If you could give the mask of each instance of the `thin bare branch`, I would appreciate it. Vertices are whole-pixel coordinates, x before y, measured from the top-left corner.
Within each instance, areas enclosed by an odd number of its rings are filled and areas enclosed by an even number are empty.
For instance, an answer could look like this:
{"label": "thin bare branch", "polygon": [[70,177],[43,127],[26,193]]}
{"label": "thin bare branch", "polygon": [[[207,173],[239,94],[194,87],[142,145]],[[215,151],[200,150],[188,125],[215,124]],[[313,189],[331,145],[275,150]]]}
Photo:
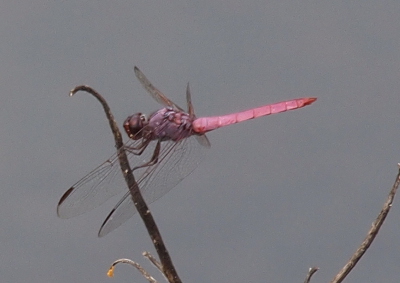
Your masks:
{"label": "thin bare branch", "polygon": [[119,260],[115,261],[109,269],[107,273],[107,274],[109,277],[113,277],[114,275],[114,270],[116,265],[120,263],[125,263],[131,265],[136,268],[137,268],[140,273],[141,271],[141,273],[145,279],[149,281],[149,283],[157,283],[157,281],[142,267],[137,263],[129,259],[117,259]]}
{"label": "thin bare branch", "polygon": [[142,255],[148,259],[157,269],[159,269],[160,272],[162,272],[162,267],[161,263],[158,262],[157,259],[148,252],[143,252]]}
{"label": "thin bare branch", "polygon": [[343,280],[351,271],[370,246],[378,233],[382,225],[392,206],[393,201],[397,190],[400,183],[400,164],[398,164],[399,170],[394,184],[383,207],[376,220],[372,224],[371,228],[368,233],[366,237],[360,246],[353,255],[347,263],[334,278],[330,283],[338,283],[343,281]]}
{"label": "thin bare branch", "polygon": [[114,117],[105,99],[96,91],[90,87],[85,85],[81,85],[76,87],[70,91],[70,96],[72,96],[79,91],[84,91],[93,95],[102,105],[110,125],[110,127],[114,136],[116,147],[118,151],[119,161],[122,172],[131,194],[132,200],[148,231],[148,232],[160,259],[162,265],[162,269],[164,274],[170,283],[182,283],[175,269],[157,226],[148,207],[143,198],[133,175],[123,144],[122,136]]}
{"label": "thin bare branch", "polygon": [[312,277],[314,273],[315,273],[320,269],[317,267],[312,267],[311,269],[310,267],[306,278],[304,282],[305,283],[309,283],[311,278]]}

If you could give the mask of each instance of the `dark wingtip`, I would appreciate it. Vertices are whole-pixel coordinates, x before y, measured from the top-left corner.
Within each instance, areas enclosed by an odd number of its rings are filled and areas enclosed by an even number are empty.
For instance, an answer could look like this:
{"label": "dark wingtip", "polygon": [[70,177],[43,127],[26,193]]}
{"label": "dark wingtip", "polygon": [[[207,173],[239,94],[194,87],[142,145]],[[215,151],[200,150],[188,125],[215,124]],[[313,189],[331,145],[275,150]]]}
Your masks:
{"label": "dark wingtip", "polygon": [[60,214],[60,210],[59,212],[60,206],[68,197],[74,189],[74,187],[72,187],[66,191],[60,199],[57,206],[57,213],[58,217],[62,218],[62,216]]}
{"label": "dark wingtip", "polygon": [[115,211],[115,209],[112,209],[112,210],[106,218],[102,224],[100,229],[98,233],[98,237],[100,238],[108,234],[109,233],[103,234],[102,232],[104,231],[102,231],[106,223],[112,218],[111,216]]}
{"label": "dark wingtip", "polygon": [[76,188],[72,187],[66,191],[60,199],[59,203],[58,204],[58,205],[62,204],[65,200],[71,193],[71,192]]}

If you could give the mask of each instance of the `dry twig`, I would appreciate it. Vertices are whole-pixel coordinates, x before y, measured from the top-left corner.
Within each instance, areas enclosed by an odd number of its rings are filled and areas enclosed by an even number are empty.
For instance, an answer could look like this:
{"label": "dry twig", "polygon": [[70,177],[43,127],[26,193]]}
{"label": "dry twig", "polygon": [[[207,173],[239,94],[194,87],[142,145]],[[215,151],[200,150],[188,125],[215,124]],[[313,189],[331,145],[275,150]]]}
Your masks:
{"label": "dry twig", "polygon": [[373,223],[366,237],[360,246],[346,264],[339,272],[330,283],[341,283],[344,279],[351,271],[370,246],[378,233],[382,225],[392,206],[393,201],[397,190],[400,183],[400,164],[398,164],[399,171],[394,184],[382,209],[377,218]]}
{"label": "dry twig", "polygon": [[317,267],[311,267],[313,268],[309,268],[309,271],[305,280],[304,283],[309,283],[311,278],[315,272],[316,272],[320,269]]}
{"label": "dry twig", "polygon": [[148,259],[161,273],[162,271],[162,267],[161,263],[158,262],[157,259],[148,252],[143,252],[142,255]]}
{"label": "dry twig", "polygon": [[139,273],[140,271],[141,273],[145,279],[149,281],[149,283],[157,283],[157,281],[142,267],[137,263],[129,259],[117,259],[119,260],[115,261],[109,269],[107,273],[107,274],[109,277],[113,277],[114,275],[114,270],[116,265],[120,263],[124,263],[129,264],[138,269]]}

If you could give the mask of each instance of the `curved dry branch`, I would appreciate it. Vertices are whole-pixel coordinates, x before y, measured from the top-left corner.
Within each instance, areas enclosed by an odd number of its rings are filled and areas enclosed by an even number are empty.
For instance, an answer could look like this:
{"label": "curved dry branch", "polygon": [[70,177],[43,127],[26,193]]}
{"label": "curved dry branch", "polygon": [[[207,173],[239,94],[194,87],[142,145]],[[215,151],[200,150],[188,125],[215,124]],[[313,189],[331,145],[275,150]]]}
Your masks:
{"label": "curved dry branch", "polygon": [[346,264],[339,272],[330,283],[338,283],[343,281],[344,279],[351,271],[370,246],[378,233],[382,225],[392,206],[393,201],[399,185],[400,183],[400,164],[398,164],[399,171],[394,184],[382,209],[377,218],[373,223],[366,237],[360,246]]}
{"label": "curved dry branch", "polygon": [[116,146],[118,153],[120,166],[124,177],[129,189],[134,204],[147,229],[161,262],[164,274],[170,283],[180,283],[181,281],[175,269],[157,226],[148,207],[143,198],[131,170],[123,144],[122,136],[120,132],[114,117],[105,99],[96,91],[90,87],[85,85],[81,85],[76,87],[70,91],[70,96],[72,96],[79,91],[84,91],[93,95],[100,102],[103,107],[111,128],[115,141]]}
{"label": "curved dry branch", "polygon": [[320,269],[317,267],[312,267],[311,269],[310,267],[306,278],[304,282],[305,283],[309,283],[311,278],[312,277],[314,273],[315,273]]}
{"label": "curved dry branch", "polygon": [[157,283],[157,281],[142,267],[137,263],[129,259],[117,259],[119,260],[115,261],[109,269],[107,273],[107,274],[109,277],[113,277],[114,275],[114,270],[116,265],[120,263],[125,263],[130,265],[136,268],[143,276],[149,283]]}

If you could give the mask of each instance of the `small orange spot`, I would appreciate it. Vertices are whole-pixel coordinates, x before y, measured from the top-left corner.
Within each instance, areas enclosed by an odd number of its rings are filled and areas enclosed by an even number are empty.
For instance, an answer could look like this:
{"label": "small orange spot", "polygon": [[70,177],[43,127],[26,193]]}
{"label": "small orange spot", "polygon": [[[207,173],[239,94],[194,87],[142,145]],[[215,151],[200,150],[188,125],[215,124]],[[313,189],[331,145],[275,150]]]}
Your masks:
{"label": "small orange spot", "polygon": [[111,278],[114,276],[114,266],[110,267],[110,268],[107,273],[107,276]]}

